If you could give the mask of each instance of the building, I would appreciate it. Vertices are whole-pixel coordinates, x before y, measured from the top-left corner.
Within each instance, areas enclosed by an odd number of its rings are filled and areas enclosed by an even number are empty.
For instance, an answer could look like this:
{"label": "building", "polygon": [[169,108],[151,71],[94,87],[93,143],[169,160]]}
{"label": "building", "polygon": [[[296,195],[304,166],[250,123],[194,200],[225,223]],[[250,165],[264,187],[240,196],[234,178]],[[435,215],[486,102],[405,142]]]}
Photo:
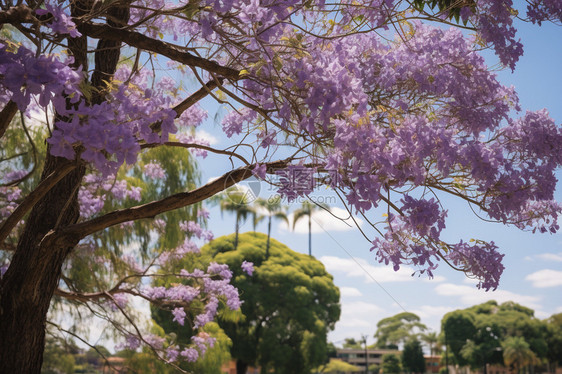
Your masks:
{"label": "building", "polygon": [[440,363],[441,359],[441,355],[424,355],[424,357],[426,365],[426,373],[431,374],[437,374],[441,368],[441,364]]}
{"label": "building", "polygon": [[336,348],[336,358],[340,359],[343,361],[361,368],[363,372],[365,372],[366,364],[369,366],[374,365],[380,365],[382,362],[382,356],[385,354],[400,354],[400,351],[396,350],[382,349],[369,349],[368,348],[366,352],[365,349],[343,348]]}

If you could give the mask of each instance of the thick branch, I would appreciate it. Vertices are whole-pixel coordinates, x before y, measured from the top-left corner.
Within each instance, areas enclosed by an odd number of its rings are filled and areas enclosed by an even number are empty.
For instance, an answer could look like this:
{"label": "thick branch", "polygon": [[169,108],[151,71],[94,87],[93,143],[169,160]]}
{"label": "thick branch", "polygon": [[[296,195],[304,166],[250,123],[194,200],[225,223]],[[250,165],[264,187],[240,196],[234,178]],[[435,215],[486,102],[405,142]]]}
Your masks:
{"label": "thick branch", "polygon": [[0,243],[2,243],[8,236],[12,230],[17,224],[35,205],[39,201],[50,191],[52,187],[65,177],[69,172],[76,168],[76,163],[68,162],[67,164],[57,169],[44,179],[25,199],[4,222],[0,228]]}
{"label": "thick branch", "polygon": [[0,138],[2,138],[5,132],[9,126],[18,109],[16,103],[10,100],[5,106],[0,113]]}
{"label": "thick branch", "polygon": [[209,92],[218,87],[218,84],[223,84],[223,79],[219,77],[218,82],[216,80],[212,80],[208,82],[200,89],[191,95],[172,109],[177,113],[177,117],[181,116],[181,114],[203,98],[207,96]]}
{"label": "thick branch", "polygon": [[21,4],[4,11],[0,11],[0,25],[7,24],[28,23],[32,23],[37,22],[37,19],[33,16],[31,8],[25,5]]}
{"label": "thick branch", "polygon": [[[199,144],[192,143],[168,142],[165,142],[164,145],[173,147],[190,148],[195,148],[200,149],[217,154],[227,155],[231,157],[235,157],[242,161],[246,166],[251,164],[242,156],[234,152],[225,150],[221,150],[217,149],[207,146]],[[163,145],[160,143],[150,143],[148,144],[142,144],[140,149],[148,149],[157,147]]]}
{"label": "thick branch", "polygon": [[[245,179],[249,178],[252,174],[251,170],[253,166],[245,166],[232,171],[209,183],[192,191],[175,194],[160,200],[131,208],[114,211],[105,215],[80,223],[69,226],[58,233],[70,240],[70,242],[76,242],[89,235],[115,225],[130,221],[149,218],[153,218],[157,215],[201,202]],[[287,159],[271,163],[267,163],[267,170],[270,172],[274,170],[286,167],[288,163]]]}
{"label": "thick branch", "polygon": [[230,79],[239,79],[239,72],[238,70],[222,66],[215,62],[199,57],[193,55],[185,51],[185,48],[169,43],[150,38],[140,33],[135,32],[100,24],[88,23],[83,23],[79,25],[78,30],[87,36],[98,39],[102,38],[108,40],[121,41],[133,47],[156,53],[189,66],[201,68],[208,71]]}

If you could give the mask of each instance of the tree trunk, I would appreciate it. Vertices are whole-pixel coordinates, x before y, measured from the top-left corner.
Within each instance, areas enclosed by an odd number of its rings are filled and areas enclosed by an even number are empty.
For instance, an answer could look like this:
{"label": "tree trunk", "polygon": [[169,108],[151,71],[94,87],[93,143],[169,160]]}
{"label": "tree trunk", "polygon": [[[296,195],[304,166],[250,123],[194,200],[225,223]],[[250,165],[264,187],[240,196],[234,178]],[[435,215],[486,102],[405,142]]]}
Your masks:
{"label": "tree trunk", "polygon": [[[62,227],[76,222],[79,216],[79,209],[77,199],[77,188],[84,174],[84,167],[79,167],[71,172],[56,185],[46,195],[32,210],[27,220],[9,267],[0,283],[0,373],[40,373],[44,345],[46,318],[52,296],[58,285],[63,263],[72,248],[52,245],[53,241],[44,240],[46,234],[57,226]],[[48,155],[42,177],[43,179],[69,160]]]}
{"label": "tree trunk", "polygon": [[309,256],[312,256],[311,251],[311,214],[309,214],[308,226],[309,230]]}
{"label": "tree trunk", "polygon": [[[47,314],[52,296],[58,285],[62,270],[63,263],[75,244],[57,244],[57,237],[47,235],[52,229],[63,228],[76,222],[79,217],[78,190],[85,172],[85,166],[79,166],[59,182],[34,206],[27,219],[9,267],[0,282],[0,373],[40,373],[42,364]],[[105,80],[109,81],[114,73],[119,59],[121,42],[100,39],[95,56],[95,67],[92,77],[92,83],[95,88],[92,103],[101,103],[105,98]],[[81,66],[88,72],[87,38],[83,36],[78,38],[69,38],[68,45],[75,60],[73,67]],[[129,18],[129,0],[107,9],[108,25],[119,26],[126,24]],[[48,148],[41,180],[69,161],[63,158],[51,156]],[[71,16],[79,17],[89,12],[94,2],[90,0],[79,0],[71,3]]]}
{"label": "tree trunk", "polygon": [[237,250],[239,234],[239,218],[240,220],[239,214],[240,213],[236,212],[235,233],[235,239],[234,246],[234,250]]}
{"label": "tree trunk", "polygon": [[236,363],[236,373],[239,374],[246,374],[248,366],[248,364],[247,363],[240,360],[237,360]]}
{"label": "tree trunk", "polygon": [[270,215],[268,222],[268,234],[266,246],[266,261],[269,257],[270,237],[271,235],[271,227],[272,219]]}

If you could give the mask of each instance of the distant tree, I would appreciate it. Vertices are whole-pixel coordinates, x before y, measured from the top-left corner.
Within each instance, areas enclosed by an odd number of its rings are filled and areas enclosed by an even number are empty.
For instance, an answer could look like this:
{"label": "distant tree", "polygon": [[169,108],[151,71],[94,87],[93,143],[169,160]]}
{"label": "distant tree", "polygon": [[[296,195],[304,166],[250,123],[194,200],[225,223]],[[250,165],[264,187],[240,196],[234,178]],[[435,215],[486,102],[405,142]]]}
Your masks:
{"label": "distant tree", "polygon": [[327,364],[322,366],[318,368],[317,372],[322,373],[329,373],[338,374],[344,372],[346,373],[351,372],[358,372],[362,370],[358,367],[348,363],[341,360],[332,358]]}
{"label": "distant tree", "polygon": [[346,338],[344,339],[343,348],[351,348],[358,349],[362,348],[361,342],[356,340],[354,339],[356,338]]}
{"label": "distant tree", "polygon": [[253,214],[254,210],[247,192],[237,187],[232,187],[225,191],[220,202],[220,206],[221,212],[226,211],[235,214],[235,239],[234,244],[236,249],[238,244],[238,240],[241,221],[247,219],[249,215]]}
{"label": "distant tree", "polygon": [[423,350],[420,342],[416,339],[411,339],[405,343],[404,346],[401,358],[403,368],[410,373],[424,373],[426,368],[425,359],[423,354]]}
{"label": "distant tree", "polygon": [[529,344],[521,337],[510,337],[502,342],[503,354],[505,365],[511,367],[511,366],[515,367],[515,373],[518,374],[521,368],[525,366],[537,363],[537,356],[530,348]]}
{"label": "distant tree", "polygon": [[399,355],[392,353],[388,354],[384,354],[382,357],[382,361],[381,368],[383,374],[397,374],[401,372],[401,366],[400,359]]}
{"label": "distant tree", "polygon": [[258,209],[255,209],[257,212],[260,207],[265,209],[267,213],[268,225],[267,237],[266,250],[266,259],[269,258],[269,252],[272,220],[273,218],[282,220],[288,224],[288,217],[286,211],[286,207],[282,205],[282,201],[280,196],[276,195],[267,199],[263,199],[261,198],[256,200],[255,203]]}
{"label": "distant tree", "polygon": [[[219,318],[219,323],[233,343],[231,351],[232,357],[237,360],[237,373],[245,373],[248,365],[260,365],[265,372],[271,369],[278,373],[296,374],[307,373],[325,362],[328,348],[327,333],[333,328],[340,315],[339,290],[333,283],[333,278],[326,271],[322,263],[315,259],[293,251],[274,239],[270,239],[270,257],[266,260],[265,250],[268,236],[260,233],[240,233],[238,245],[235,249],[235,235],[218,238],[202,248],[202,254],[211,256],[213,261],[228,264],[233,273],[232,284],[237,287],[244,302],[241,306],[242,317],[236,321],[226,318]],[[241,267],[243,261],[252,262],[254,267],[253,275],[248,275]]]}
{"label": "distant tree", "polygon": [[440,351],[439,344],[439,337],[437,333],[435,332],[429,332],[421,334],[420,335],[420,340],[427,344],[431,356]]}
{"label": "distant tree", "polygon": [[548,350],[547,357],[550,362],[558,365],[562,365],[562,313],[558,313],[553,315],[546,320],[546,327],[547,329],[546,340],[548,344]]}
{"label": "distant tree", "polygon": [[530,350],[540,359],[546,358],[548,353],[547,338],[547,323],[534,317],[534,311],[513,302],[507,302],[500,305],[493,300],[485,303],[473,306],[463,310],[459,310],[446,314],[442,321],[442,329],[456,361],[461,365],[469,365],[474,368],[485,367],[486,364],[504,364],[504,358],[500,343],[511,337],[522,337],[529,346]]}
{"label": "distant tree", "polygon": [[468,361],[461,355],[461,350],[469,338],[473,337],[476,332],[475,321],[476,318],[473,313],[465,310],[458,310],[453,312],[445,314],[441,322],[445,345],[448,347],[448,350],[458,364],[462,366],[468,365]]}
{"label": "distant tree", "polygon": [[86,352],[85,357],[88,364],[93,365],[98,365],[102,364],[103,360],[103,357],[107,357],[106,358],[111,356],[111,354],[108,349],[103,346],[99,345],[96,346],[91,348]]}
{"label": "distant tree", "polygon": [[377,323],[377,330],[374,336],[376,340],[376,346],[379,348],[397,348],[400,343],[404,343],[411,338],[416,337],[428,328],[424,324],[420,322],[420,318],[413,313],[403,312],[391,317],[385,318],[381,320]]}
{"label": "distant tree", "polygon": [[308,221],[308,234],[309,238],[308,243],[308,250],[309,256],[312,256],[311,237],[312,214],[316,211],[323,209],[329,209],[325,204],[313,203],[309,201],[304,201],[301,206],[301,208],[294,211],[293,214],[293,231],[298,223],[303,218],[307,217]]}
{"label": "distant tree", "polygon": [[59,342],[51,338],[47,338],[44,353],[43,352],[44,358],[43,365],[41,373],[46,374],[70,374],[74,373],[75,365],[75,360],[73,355]]}

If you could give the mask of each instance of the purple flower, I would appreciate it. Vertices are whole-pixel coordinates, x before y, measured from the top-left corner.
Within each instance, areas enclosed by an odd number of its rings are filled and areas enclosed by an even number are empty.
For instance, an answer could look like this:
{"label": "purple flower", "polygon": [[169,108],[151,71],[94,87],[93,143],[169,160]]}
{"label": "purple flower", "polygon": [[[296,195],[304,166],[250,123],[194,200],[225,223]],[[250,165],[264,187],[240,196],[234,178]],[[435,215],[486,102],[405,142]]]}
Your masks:
{"label": "purple flower", "polygon": [[254,270],[254,266],[252,262],[243,261],[242,265],[241,263],[241,268],[242,268],[244,272],[251,276],[253,274]]}
{"label": "purple flower", "polygon": [[184,357],[185,357],[186,361],[191,362],[196,362],[199,357],[199,352],[194,348],[186,348],[181,352],[181,356]]}
{"label": "purple flower", "polygon": [[186,314],[183,307],[178,307],[180,308],[174,308],[172,311],[173,317],[174,315],[173,321],[178,323],[183,326],[185,321]]}

